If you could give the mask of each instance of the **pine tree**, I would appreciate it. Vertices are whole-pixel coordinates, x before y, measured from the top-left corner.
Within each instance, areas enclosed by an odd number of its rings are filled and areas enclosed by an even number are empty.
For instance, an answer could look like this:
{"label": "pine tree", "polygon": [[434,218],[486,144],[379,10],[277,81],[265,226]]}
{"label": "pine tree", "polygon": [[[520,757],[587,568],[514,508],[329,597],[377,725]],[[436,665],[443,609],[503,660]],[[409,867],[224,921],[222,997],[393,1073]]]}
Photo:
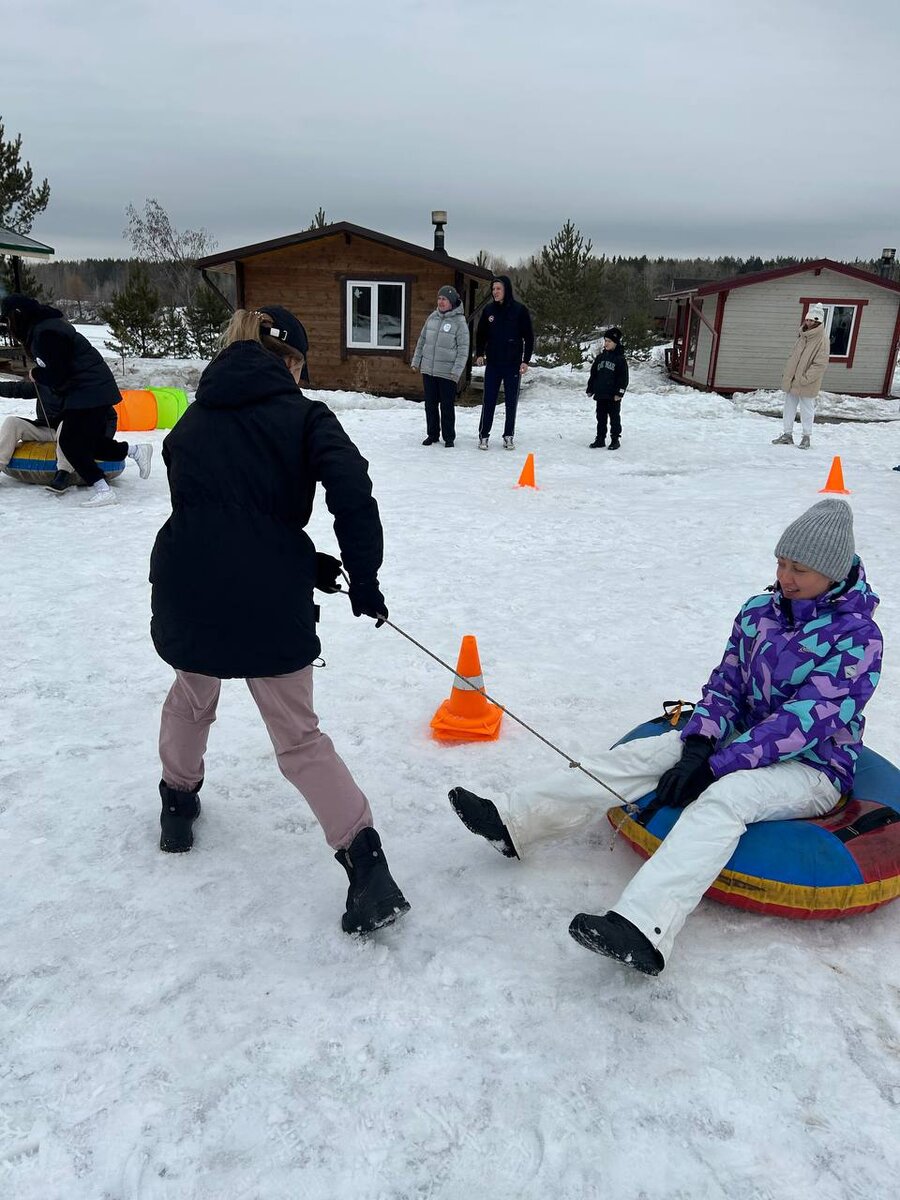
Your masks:
{"label": "pine tree", "polygon": [[162,334],[162,322],[158,292],[151,286],[145,267],[138,262],[132,266],[125,289],[115,294],[111,303],[99,309],[101,319],[107,323],[115,340],[106,342],[107,347],[122,356],[131,355],[139,357],[159,357]]}
{"label": "pine tree", "polygon": [[638,270],[631,268],[622,260],[615,260],[607,266],[603,278],[601,313],[605,323],[619,326],[623,333],[623,344],[627,354],[647,351],[657,340],[652,321],[652,294],[646,285],[638,263]]}
{"label": "pine tree", "polygon": [[198,289],[192,302],[185,311],[185,320],[192,352],[197,356],[204,359],[211,358],[216,353],[223,327],[231,315],[231,310],[222,296],[211,287],[206,286]]}
{"label": "pine tree", "polygon": [[[0,226],[23,235],[30,233],[35,217],[45,210],[49,202],[50,188],[46,177],[40,185],[35,186],[32,167],[29,162],[21,163],[22,138],[20,134],[7,141],[3,122],[0,118]],[[27,294],[41,298],[41,290],[33,273],[25,263],[20,263],[20,288]],[[8,293],[15,288],[12,265],[8,258],[2,257],[0,261],[0,279]]]}
{"label": "pine tree", "polygon": [[602,266],[591,254],[592,246],[568,219],[562,228],[549,243],[542,248],[525,291],[525,300],[531,310],[541,360],[549,365],[571,364],[580,366],[584,357],[582,346],[595,332],[600,320],[599,288],[602,277]]}
{"label": "pine tree", "polygon": [[307,228],[310,231],[322,228],[328,225],[329,223],[324,207],[320,206],[314,215],[310,224]]}
{"label": "pine tree", "polygon": [[161,310],[160,325],[160,346],[162,353],[169,357],[182,359],[191,357],[190,341],[182,310],[174,306],[166,306]]}

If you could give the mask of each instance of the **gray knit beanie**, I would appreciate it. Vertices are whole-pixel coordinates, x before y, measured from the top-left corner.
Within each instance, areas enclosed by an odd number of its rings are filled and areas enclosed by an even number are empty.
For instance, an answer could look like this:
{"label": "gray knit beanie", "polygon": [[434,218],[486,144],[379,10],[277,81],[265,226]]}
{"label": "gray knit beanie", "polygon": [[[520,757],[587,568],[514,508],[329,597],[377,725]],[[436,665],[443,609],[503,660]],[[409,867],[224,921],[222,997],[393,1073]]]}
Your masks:
{"label": "gray knit beanie", "polygon": [[852,510],[846,501],[828,498],[814,505],[787,527],[775,547],[775,555],[801,563],[835,582],[843,581],[850,571],[855,553]]}
{"label": "gray knit beanie", "polygon": [[446,298],[450,302],[452,307],[457,307],[460,303],[460,296],[457,290],[452,285],[443,285],[438,292],[438,296]]}

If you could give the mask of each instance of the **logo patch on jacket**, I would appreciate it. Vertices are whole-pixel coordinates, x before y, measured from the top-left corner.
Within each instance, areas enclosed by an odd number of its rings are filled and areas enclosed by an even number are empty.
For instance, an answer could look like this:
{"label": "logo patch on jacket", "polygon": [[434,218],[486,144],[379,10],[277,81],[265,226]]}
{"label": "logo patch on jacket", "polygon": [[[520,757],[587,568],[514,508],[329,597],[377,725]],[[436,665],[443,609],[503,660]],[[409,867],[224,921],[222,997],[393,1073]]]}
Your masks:
{"label": "logo patch on jacket", "polygon": [[450,323],[445,323],[442,327],[443,331],[446,332],[450,332],[452,327]]}
{"label": "logo patch on jacket", "polygon": [[488,316],[488,323],[493,323],[495,319],[494,315],[493,314]]}

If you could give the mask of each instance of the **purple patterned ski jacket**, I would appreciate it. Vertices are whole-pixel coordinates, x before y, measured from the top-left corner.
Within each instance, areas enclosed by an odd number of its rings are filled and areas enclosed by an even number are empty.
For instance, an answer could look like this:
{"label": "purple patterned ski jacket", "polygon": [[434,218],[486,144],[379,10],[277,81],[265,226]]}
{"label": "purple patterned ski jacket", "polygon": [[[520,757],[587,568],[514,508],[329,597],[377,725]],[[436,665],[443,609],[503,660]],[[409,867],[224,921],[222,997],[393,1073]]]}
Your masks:
{"label": "purple patterned ski jacket", "polygon": [[681,736],[701,735],[718,743],[709,764],[716,778],[737,771],[797,759],[825,773],[843,792],[850,792],[865,723],[862,713],[879,680],[883,638],[872,616],[879,600],[868,584],[858,557],[846,580],[815,600],[789,601],[779,591],[749,598],[737,616],[722,661],[709,678],[694,712]]}

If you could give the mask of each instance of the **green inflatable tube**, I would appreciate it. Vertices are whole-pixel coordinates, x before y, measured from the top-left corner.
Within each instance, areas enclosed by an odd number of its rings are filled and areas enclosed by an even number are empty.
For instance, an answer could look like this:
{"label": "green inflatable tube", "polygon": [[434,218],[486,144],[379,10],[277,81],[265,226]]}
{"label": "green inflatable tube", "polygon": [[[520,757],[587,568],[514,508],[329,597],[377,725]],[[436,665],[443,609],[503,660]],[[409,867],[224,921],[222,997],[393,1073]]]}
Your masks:
{"label": "green inflatable tube", "polygon": [[185,392],[178,388],[151,388],[150,390],[156,399],[158,412],[157,427],[161,429],[171,429],[185,412],[188,404]]}

